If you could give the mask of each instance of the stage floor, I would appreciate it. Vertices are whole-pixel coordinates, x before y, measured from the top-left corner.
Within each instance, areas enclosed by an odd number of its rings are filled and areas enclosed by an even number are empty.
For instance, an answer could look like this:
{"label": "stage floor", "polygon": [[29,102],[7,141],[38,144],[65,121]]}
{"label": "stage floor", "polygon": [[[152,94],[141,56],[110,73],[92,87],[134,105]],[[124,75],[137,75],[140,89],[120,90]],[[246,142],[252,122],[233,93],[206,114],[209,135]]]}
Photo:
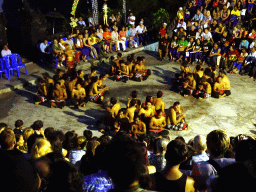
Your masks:
{"label": "stage floor", "polygon": [[[192,130],[186,131],[171,131],[171,138],[178,136],[183,136],[187,141],[195,136],[199,134],[206,135],[211,131],[215,129],[223,129],[227,131],[230,136],[235,136],[242,133],[245,134],[255,136],[256,132],[256,82],[252,81],[248,76],[242,76],[234,74],[227,74],[231,81],[231,94],[229,97],[220,99],[208,98],[203,100],[199,100],[191,96],[184,98],[180,95],[172,91],[171,79],[180,68],[180,64],[166,61],[160,62],[154,57],[154,53],[139,52],[136,56],[145,56],[147,68],[152,69],[152,75],[146,82],[136,82],[131,80],[126,83],[119,82],[115,82],[110,78],[106,80],[105,84],[109,86],[110,94],[106,98],[106,100],[113,96],[117,97],[123,108],[132,90],[137,90],[139,94],[138,98],[144,102],[147,95],[156,96],[157,91],[161,90],[164,94],[162,100],[166,102],[166,110],[176,101],[180,101],[181,105],[185,110],[186,115],[186,119]],[[104,109],[99,105],[94,103],[88,103],[85,108],[75,109],[71,107],[66,107],[63,109],[52,109],[45,106],[37,105],[33,105],[33,95],[30,93],[36,90],[33,86],[29,88],[15,91],[0,96],[0,105],[1,109],[0,122],[4,122],[8,124],[10,128],[14,128],[14,122],[18,119],[24,120],[24,127],[28,127],[36,120],[42,120],[44,123],[44,128],[51,127],[65,131],[74,130],[80,135],[86,128],[92,130],[95,136],[100,136],[101,134],[94,125],[97,120],[103,117],[106,113]],[[101,67],[100,72],[104,71]],[[106,67],[106,65],[101,66]]]}

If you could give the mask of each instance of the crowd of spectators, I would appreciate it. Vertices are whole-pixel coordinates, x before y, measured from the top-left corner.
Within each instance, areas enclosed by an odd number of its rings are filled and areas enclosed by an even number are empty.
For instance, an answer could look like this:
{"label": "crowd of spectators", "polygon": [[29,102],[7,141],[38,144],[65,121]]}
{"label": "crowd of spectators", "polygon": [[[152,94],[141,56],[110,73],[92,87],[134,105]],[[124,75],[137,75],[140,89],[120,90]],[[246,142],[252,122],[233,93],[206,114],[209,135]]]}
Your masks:
{"label": "crowd of spectators", "polygon": [[202,191],[255,191],[255,167],[256,142],[253,137],[242,135],[231,137],[223,130],[213,130],[205,136],[198,135],[186,142],[182,136],[171,139],[169,135],[156,135],[144,134],[137,137],[131,136],[123,131],[118,132],[112,136],[103,135],[99,137],[93,136],[90,130],[85,129],[81,137],[74,131],[69,131],[65,133],[52,127],[45,128],[41,120],[35,121],[30,127],[24,128],[23,120],[17,120],[13,129],[4,123],[0,123],[0,161],[2,166],[0,179],[1,187],[10,191],[28,192],[55,191],[53,192],[106,191],[180,191],[189,192],[197,190]]}
{"label": "crowd of spectators", "polygon": [[165,25],[159,32],[162,38],[160,39],[159,50],[160,60],[167,59],[179,61],[186,61],[189,63],[197,63],[202,65],[207,64],[212,66],[212,68],[217,68],[225,70],[230,73],[234,73],[244,75],[249,75],[252,79],[256,80],[256,74],[255,57],[256,59],[255,42],[256,33],[255,30],[255,5],[254,1],[226,0],[191,0],[185,8],[180,7],[177,14],[179,20],[171,38],[169,40]]}
{"label": "crowd of spectators", "polygon": [[[101,25],[96,26],[90,16],[88,28],[82,17],[79,18],[78,25],[70,35],[65,38],[50,40],[50,43],[46,40],[38,45],[40,51],[41,61],[44,64],[50,63],[52,62],[51,58],[57,58],[58,66],[62,66],[65,60],[66,67],[73,68],[76,63],[80,60],[86,61],[90,56],[94,59],[99,59],[103,56],[108,58],[108,54],[114,51],[118,52],[122,51],[126,51],[126,48],[136,48],[141,44],[147,45],[149,38],[147,34],[147,29],[144,24],[144,20],[142,17],[140,21],[136,21],[136,17],[131,13],[127,20],[127,23],[121,22],[121,18],[120,12],[116,17],[112,14],[109,20],[109,24],[105,26]],[[137,22],[139,24],[135,26]]]}

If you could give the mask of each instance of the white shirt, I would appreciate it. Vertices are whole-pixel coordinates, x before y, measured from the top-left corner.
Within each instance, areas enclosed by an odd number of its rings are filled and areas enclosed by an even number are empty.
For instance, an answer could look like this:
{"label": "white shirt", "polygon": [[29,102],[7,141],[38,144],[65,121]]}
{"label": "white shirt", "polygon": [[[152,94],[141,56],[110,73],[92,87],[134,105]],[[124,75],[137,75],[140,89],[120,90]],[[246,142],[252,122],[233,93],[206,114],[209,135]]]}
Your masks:
{"label": "white shirt", "polygon": [[186,23],[184,21],[182,24],[180,23],[177,24],[177,29],[181,27],[183,27],[185,31],[186,29]]}
{"label": "white shirt", "polygon": [[118,33],[114,31],[112,31],[111,34],[111,38],[113,41],[117,41],[118,39]]}
{"label": "white shirt", "polygon": [[[136,17],[134,16],[129,16],[128,19],[128,23],[131,25],[135,25],[135,23]],[[134,22],[132,21],[130,20],[134,20]]]}
{"label": "white shirt", "polygon": [[207,34],[203,32],[201,36],[205,39],[203,40],[207,39],[205,40],[210,40],[212,37],[212,35],[209,31]]}
{"label": "white shirt", "polygon": [[71,47],[73,47],[74,43],[72,39],[68,40],[68,39],[64,42],[68,43]]}
{"label": "white shirt", "polygon": [[78,21],[78,24],[81,25],[86,26],[85,21]]}
{"label": "white shirt", "polygon": [[11,55],[12,54],[10,50],[9,49],[5,50],[3,49],[1,52],[2,57],[6,56],[7,55]]}
{"label": "white shirt", "polygon": [[143,25],[141,28],[139,24],[136,28],[136,32],[140,34],[143,33],[144,30],[146,30],[146,27]]}
{"label": "white shirt", "polygon": [[254,46],[255,48],[255,42],[253,42],[250,44],[250,48],[251,50]]}

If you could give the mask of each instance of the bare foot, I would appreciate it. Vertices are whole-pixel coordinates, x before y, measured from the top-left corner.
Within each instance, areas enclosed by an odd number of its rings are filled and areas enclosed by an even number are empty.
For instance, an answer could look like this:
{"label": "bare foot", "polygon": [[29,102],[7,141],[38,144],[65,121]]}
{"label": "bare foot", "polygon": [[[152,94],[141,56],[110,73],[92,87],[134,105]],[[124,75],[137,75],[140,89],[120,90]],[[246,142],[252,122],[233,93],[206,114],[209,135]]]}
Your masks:
{"label": "bare foot", "polygon": [[184,95],[185,98],[189,96],[188,95]]}
{"label": "bare foot", "polygon": [[200,100],[204,99],[200,97],[198,99]]}
{"label": "bare foot", "polygon": [[42,102],[35,102],[35,105],[38,105]]}
{"label": "bare foot", "polygon": [[190,130],[191,127],[189,126],[184,129],[186,130]]}

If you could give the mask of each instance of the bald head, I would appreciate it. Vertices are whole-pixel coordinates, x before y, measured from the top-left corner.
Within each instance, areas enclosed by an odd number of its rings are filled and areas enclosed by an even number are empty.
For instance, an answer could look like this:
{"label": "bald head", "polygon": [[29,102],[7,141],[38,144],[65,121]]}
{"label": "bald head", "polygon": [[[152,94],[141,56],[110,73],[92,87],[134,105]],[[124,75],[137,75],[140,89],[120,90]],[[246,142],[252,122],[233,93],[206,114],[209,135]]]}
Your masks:
{"label": "bald head", "polygon": [[206,137],[201,135],[197,135],[196,137],[195,135],[194,141],[194,145],[193,143],[195,150],[198,152],[196,153],[201,153],[206,151],[207,147],[206,142]]}

